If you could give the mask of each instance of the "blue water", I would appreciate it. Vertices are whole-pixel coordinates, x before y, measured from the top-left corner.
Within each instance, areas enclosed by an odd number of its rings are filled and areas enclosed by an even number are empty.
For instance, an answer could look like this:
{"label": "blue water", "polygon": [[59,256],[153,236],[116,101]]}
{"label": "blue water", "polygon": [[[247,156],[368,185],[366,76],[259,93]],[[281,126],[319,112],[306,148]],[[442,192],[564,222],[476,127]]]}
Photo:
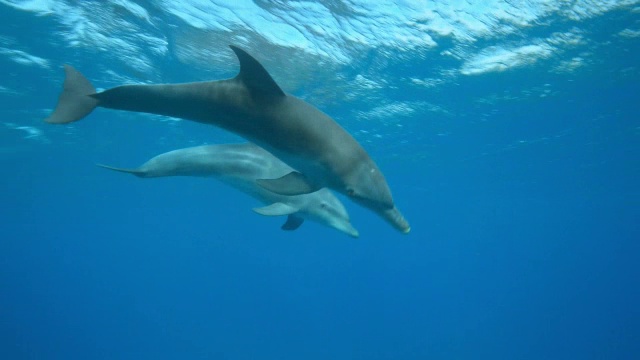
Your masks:
{"label": "blue water", "polygon": [[[495,0],[478,5],[403,1],[389,7],[364,1],[295,2],[149,1],[0,1],[0,300],[0,359],[640,359],[640,269],[640,117],[640,1],[533,1],[517,5]],[[80,122],[56,126],[42,122],[55,105],[63,80],[62,64],[71,63],[102,89],[125,83],[177,82],[229,78],[237,73],[237,62],[226,44],[239,44],[259,59],[284,89],[328,112],[360,141],[385,173],[397,205],[413,225],[410,235],[402,235],[372,213],[342,198],[361,237],[357,240],[311,221],[292,233],[279,230],[284,218],[266,218],[251,212],[257,201],[214,180],[199,178],[140,179],[95,167],[95,162],[133,167],[162,152],[201,144],[238,142],[242,139],[210,126],[154,116],[99,109]]]}

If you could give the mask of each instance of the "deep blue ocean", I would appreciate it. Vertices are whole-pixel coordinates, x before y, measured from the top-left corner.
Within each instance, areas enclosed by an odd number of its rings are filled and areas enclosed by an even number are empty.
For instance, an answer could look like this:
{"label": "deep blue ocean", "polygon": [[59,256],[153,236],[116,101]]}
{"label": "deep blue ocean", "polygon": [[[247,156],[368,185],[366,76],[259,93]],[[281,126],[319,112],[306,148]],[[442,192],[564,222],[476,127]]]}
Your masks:
{"label": "deep blue ocean", "polygon": [[[640,359],[640,0],[519,1],[266,1],[0,0],[0,359]],[[99,108],[85,119],[63,126],[43,122],[55,107],[64,77],[63,64],[73,64],[101,91],[122,84],[175,83],[233,78],[239,65],[228,45],[237,44],[256,57],[285,91],[310,102],[334,118],[362,144],[384,173],[397,205],[412,224],[411,234],[403,235],[369,211],[340,195],[361,238],[355,239],[310,220],[291,233],[280,229],[285,217],[263,217],[251,211],[259,202],[211,178],[177,177],[142,179],[98,168],[97,163],[133,168],[159,153],[196,145],[234,143],[243,139],[215,127],[177,119]]]}

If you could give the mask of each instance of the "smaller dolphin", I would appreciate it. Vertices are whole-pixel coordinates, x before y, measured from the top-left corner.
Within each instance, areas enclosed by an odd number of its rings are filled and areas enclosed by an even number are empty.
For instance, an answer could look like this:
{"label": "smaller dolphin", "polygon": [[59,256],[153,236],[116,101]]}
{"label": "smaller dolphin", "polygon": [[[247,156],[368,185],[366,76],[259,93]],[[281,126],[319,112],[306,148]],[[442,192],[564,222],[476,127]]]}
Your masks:
{"label": "smaller dolphin", "polygon": [[98,164],[100,166],[108,169],[132,174],[142,178],[180,176],[213,177],[269,205],[252,210],[262,215],[271,216],[288,215],[287,221],[281,226],[282,230],[296,230],[306,218],[336,229],[353,237],[358,237],[360,233],[351,225],[349,216],[342,203],[326,187],[308,194],[289,196],[280,195],[269,191],[258,185],[256,179],[278,178],[294,171],[290,167],[262,148],[251,143],[198,146],[171,151],[154,157],[135,169],[127,169]]}

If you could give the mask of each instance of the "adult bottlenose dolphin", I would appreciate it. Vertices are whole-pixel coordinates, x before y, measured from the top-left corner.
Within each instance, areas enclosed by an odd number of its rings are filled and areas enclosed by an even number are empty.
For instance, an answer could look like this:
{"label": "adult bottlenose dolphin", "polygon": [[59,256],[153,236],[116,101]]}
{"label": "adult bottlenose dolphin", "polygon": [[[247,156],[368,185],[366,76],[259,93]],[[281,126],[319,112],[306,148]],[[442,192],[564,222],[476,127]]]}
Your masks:
{"label": "adult bottlenose dolphin", "polygon": [[304,219],[312,220],[336,229],[353,237],[359,237],[358,231],[351,225],[349,216],[342,203],[326,188],[307,194],[288,196],[280,195],[267,190],[257,184],[256,179],[281,177],[294,170],[265,150],[251,143],[236,144],[206,145],[176,150],[161,154],[152,158],[136,169],[125,169],[99,164],[99,166],[122,172],[130,173],[142,178],[182,176],[213,177],[259,200],[268,206],[252,209],[257,213],[269,216],[287,215],[289,217],[281,229],[288,230],[295,230],[303,223]]}
{"label": "adult bottlenose dolphin", "polygon": [[234,78],[225,80],[179,84],[135,85],[120,86],[98,93],[90,82],[80,73],[69,65],[65,66],[66,77],[56,110],[45,120],[50,123],[66,123],[82,119],[98,106],[108,108],[165,115],[215,125],[233,132],[262,147],[296,170],[277,179],[261,179],[257,182],[268,190],[284,195],[296,195],[308,193],[327,187],[347,195],[355,202],[375,212],[405,234],[410,231],[410,226],[394,204],[390,190],[380,169],[356,140],[331,118],[313,106],[300,99],[284,93],[260,63],[240,48],[230,46],[240,61],[240,73]]}

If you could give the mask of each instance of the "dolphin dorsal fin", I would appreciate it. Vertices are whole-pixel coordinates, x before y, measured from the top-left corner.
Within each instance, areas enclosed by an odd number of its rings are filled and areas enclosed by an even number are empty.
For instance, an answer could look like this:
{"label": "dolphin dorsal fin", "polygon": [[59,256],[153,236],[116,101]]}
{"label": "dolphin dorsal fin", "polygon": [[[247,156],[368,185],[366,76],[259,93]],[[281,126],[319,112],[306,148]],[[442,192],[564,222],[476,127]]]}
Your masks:
{"label": "dolphin dorsal fin", "polygon": [[264,67],[253,57],[243,50],[235,46],[229,45],[236,55],[240,63],[240,71],[236,78],[238,80],[243,82],[247,88],[251,91],[252,95],[266,96],[283,97],[286,95],[273,79]]}

